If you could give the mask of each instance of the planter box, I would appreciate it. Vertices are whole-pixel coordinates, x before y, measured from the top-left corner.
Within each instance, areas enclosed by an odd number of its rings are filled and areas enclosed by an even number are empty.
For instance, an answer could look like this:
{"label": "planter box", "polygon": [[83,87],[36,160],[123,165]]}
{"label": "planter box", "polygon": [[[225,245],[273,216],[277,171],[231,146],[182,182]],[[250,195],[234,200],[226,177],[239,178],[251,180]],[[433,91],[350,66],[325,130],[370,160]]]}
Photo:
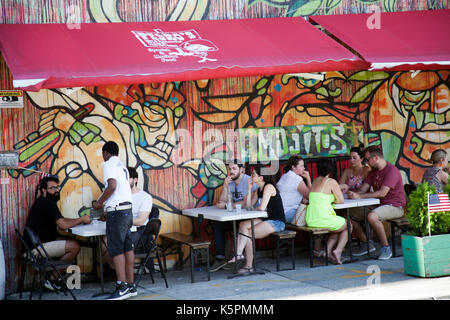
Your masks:
{"label": "planter box", "polygon": [[404,267],[404,272],[407,274],[422,277],[434,277],[450,275],[450,234],[436,235],[432,236],[420,237],[402,234],[402,244]]}

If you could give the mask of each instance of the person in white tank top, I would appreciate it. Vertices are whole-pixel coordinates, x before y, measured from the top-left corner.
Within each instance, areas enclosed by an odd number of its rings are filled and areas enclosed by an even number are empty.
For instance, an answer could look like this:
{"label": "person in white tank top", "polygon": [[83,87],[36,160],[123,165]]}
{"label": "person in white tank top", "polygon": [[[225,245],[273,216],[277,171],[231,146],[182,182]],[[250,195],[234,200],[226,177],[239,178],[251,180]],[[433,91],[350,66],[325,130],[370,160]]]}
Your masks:
{"label": "person in white tank top", "polygon": [[307,200],[311,186],[311,179],[309,173],[305,170],[304,161],[298,154],[290,157],[287,164],[287,168],[289,171],[282,175],[277,184],[277,187],[280,193],[282,200],[286,218],[286,222],[290,223],[294,216],[297,208],[304,198]]}

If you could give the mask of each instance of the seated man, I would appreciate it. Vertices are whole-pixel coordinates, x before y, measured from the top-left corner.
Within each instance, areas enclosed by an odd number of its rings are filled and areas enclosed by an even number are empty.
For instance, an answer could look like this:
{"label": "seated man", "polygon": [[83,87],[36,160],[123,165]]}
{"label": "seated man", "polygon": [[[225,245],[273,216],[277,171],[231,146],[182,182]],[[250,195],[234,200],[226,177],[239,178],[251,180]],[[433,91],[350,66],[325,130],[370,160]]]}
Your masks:
{"label": "seated man", "polygon": [[[233,205],[234,209],[238,203],[243,207],[245,207],[248,191],[248,181],[251,177],[244,173],[243,163],[238,163],[237,159],[227,165],[229,175],[225,180],[220,198],[216,205],[219,208],[225,208],[226,206],[228,192],[230,191],[232,196]],[[216,253],[214,264],[211,266],[210,271],[214,272],[224,267],[227,263],[227,259],[225,259],[225,230],[232,230],[232,222],[214,222],[213,226],[214,232],[214,241]],[[252,194],[256,192],[258,186],[254,183],[251,190]]]}
{"label": "seated man", "polygon": [[[90,223],[90,217],[86,215],[76,219],[64,218],[61,214],[56,202],[60,199],[59,189],[60,189],[58,177],[50,176],[42,179],[39,185],[40,197],[37,198],[33,204],[26,222],[26,226],[32,229],[39,237],[43,245],[49,256],[58,258],[62,260],[70,262],[74,260],[80,249],[80,245],[75,239],[58,239],[57,227],[63,230],[68,229],[77,225]],[[52,286],[46,282],[45,286],[51,290]],[[57,287],[57,283],[53,284]]]}
{"label": "seated man", "polygon": [[137,227],[137,231],[132,233],[132,240],[135,247],[139,239],[142,234],[149,219],[150,214],[152,210],[152,196],[148,193],[142,190],[137,187],[138,181],[138,174],[135,168],[128,167],[130,178],[130,185],[132,193],[132,203],[133,225]]}
{"label": "seated man", "polygon": [[[364,152],[365,158],[372,170],[369,173],[360,189],[356,192],[349,191],[348,194],[351,199],[368,198],[380,198],[380,206],[368,206],[369,213],[367,218],[371,228],[374,230],[382,246],[378,259],[382,260],[386,260],[392,257],[391,249],[388,243],[384,227],[381,221],[402,217],[404,213],[404,209],[406,202],[402,178],[399,170],[393,165],[385,160],[382,151],[379,147],[373,146],[367,148]],[[358,222],[352,221],[355,232],[359,239],[363,242],[361,251],[353,255],[360,256],[366,254],[368,250],[373,251],[375,248],[367,244],[367,239]],[[355,208],[350,211],[352,216],[359,221],[364,220],[364,213],[363,208]],[[370,187],[373,187],[373,192],[369,192]]]}

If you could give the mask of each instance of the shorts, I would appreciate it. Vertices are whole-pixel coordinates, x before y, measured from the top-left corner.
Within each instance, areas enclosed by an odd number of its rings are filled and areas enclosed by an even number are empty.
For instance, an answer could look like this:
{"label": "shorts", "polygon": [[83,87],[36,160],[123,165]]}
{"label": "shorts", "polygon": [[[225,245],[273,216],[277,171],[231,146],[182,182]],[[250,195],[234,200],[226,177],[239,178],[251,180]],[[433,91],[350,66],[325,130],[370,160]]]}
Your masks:
{"label": "shorts", "polygon": [[131,238],[134,246],[136,249],[137,243],[138,245],[139,240],[144,232],[145,228],[145,226],[139,226],[141,227],[137,227],[137,231],[133,232],[131,232]]}
{"label": "shorts", "polygon": [[[58,257],[62,257],[65,254],[66,240],[54,240],[56,241],[52,241],[44,243],[43,242],[43,247],[50,257],[54,258]],[[38,254],[37,249],[33,249],[33,253],[37,255]],[[42,252],[43,256],[44,255],[46,254]]]}
{"label": "shorts", "polygon": [[132,227],[133,221],[132,209],[126,209],[124,210],[113,211],[107,212],[106,227],[107,244],[107,249],[110,257],[114,257],[118,255],[123,254],[134,249],[134,246],[132,240],[130,228]]}
{"label": "shorts", "polygon": [[285,228],[285,223],[279,220],[265,220],[265,222],[267,222],[272,226],[275,231],[275,232],[279,232],[284,230]]}
{"label": "shorts", "polygon": [[380,221],[383,221],[391,219],[400,218],[404,215],[404,209],[401,207],[397,207],[390,205],[383,205],[379,206],[372,206],[353,208],[350,209],[350,216],[357,221],[364,221],[364,207],[367,213],[371,212],[375,212],[379,218]]}
{"label": "shorts", "polygon": [[295,215],[297,208],[292,208],[294,209],[291,209],[287,211],[285,211],[285,215],[286,221],[287,223],[291,223]]}

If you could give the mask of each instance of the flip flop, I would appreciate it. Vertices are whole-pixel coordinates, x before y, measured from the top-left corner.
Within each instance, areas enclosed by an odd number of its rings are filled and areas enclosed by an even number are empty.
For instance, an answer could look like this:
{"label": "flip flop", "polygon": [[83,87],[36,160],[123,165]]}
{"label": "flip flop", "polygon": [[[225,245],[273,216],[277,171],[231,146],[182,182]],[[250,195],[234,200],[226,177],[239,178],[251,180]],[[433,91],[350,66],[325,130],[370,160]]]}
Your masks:
{"label": "flip flop", "polygon": [[236,272],[239,274],[245,274],[249,273],[254,272],[254,268],[252,267],[244,267],[240,269]]}
{"label": "flip flop", "polygon": [[[245,256],[242,254],[238,255],[236,256],[238,257],[233,257],[232,259],[227,262],[227,264],[233,264],[237,261],[245,260]],[[236,260],[233,259],[237,258],[236,259]]]}
{"label": "flip flop", "polygon": [[313,253],[314,257],[318,258],[323,257],[325,257],[325,251],[323,250],[317,251],[319,250],[313,250]]}

